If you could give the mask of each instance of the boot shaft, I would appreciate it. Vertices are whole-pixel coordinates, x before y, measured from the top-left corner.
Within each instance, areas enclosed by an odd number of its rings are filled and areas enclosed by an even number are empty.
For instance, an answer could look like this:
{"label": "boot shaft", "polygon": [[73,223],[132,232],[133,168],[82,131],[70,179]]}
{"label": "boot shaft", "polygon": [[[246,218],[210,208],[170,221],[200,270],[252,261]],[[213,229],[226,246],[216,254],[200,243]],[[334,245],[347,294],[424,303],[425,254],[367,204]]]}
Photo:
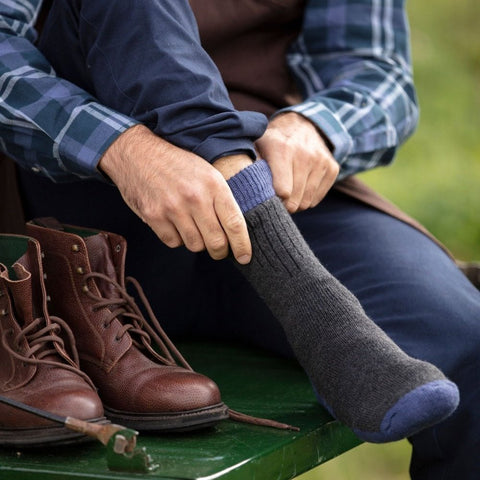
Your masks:
{"label": "boot shaft", "polygon": [[26,236],[5,234],[0,236],[0,264],[4,265],[2,276],[5,286],[11,293],[17,312],[24,322],[28,322],[34,318],[45,315],[47,308],[47,297],[44,282],[46,275],[43,270],[42,259],[43,254],[39,243],[36,239]]}
{"label": "boot shaft", "polygon": [[[27,340],[22,334],[22,330],[34,321],[34,316],[43,310],[42,283],[40,277],[43,273],[40,258],[41,252],[37,241],[28,237],[13,235],[0,235],[0,366],[0,389],[5,392],[18,388],[28,383],[36,373],[37,367],[33,364],[27,363],[12,354],[12,350],[21,357],[28,354],[29,348]],[[33,273],[27,270],[24,265],[29,265]]]}
{"label": "boot shaft", "polygon": [[[59,322],[64,323],[59,319],[53,323],[50,318],[47,306],[47,297],[44,283],[45,277],[42,264],[42,254],[39,242],[32,238],[14,235],[0,235],[0,365],[0,390],[9,391],[22,387],[31,381],[39,370],[40,360],[48,360],[55,367],[63,368],[67,364],[69,369],[77,369],[78,365],[66,351],[64,340],[59,336],[61,328]],[[68,349],[76,356],[72,338]]]}
{"label": "boot shaft", "polygon": [[44,252],[44,265],[47,275],[46,286],[50,300],[49,307],[51,313],[65,319],[74,333],[80,356],[84,361],[99,364],[107,370],[113,367],[132,345],[132,341],[129,335],[117,335],[123,326],[118,319],[112,317],[113,308],[98,306],[102,299],[118,297],[111,284],[92,277],[92,273],[101,273],[123,286],[126,243],[122,237],[111,233],[73,227],[60,224],[52,219],[40,219],[41,226],[31,222],[27,224],[27,232],[39,240]]}

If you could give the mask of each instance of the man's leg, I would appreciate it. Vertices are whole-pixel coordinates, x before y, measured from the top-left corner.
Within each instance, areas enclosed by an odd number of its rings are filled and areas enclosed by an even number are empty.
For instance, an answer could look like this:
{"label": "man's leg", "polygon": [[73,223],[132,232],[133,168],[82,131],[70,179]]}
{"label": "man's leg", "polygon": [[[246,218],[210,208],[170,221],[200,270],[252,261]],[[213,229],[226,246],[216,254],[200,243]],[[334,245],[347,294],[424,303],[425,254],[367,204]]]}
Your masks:
{"label": "man's leg", "polygon": [[[461,401],[457,411],[446,421],[411,438],[413,449],[411,472],[414,480],[475,480],[480,478],[480,468],[476,453],[480,446],[480,339],[480,292],[474,288],[446,254],[425,236],[406,224],[364,205],[333,190],[317,208],[294,215],[295,221],[322,264],[356,295],[370,317],[409,355],[435,364],[460,387]],[[289,348],[284,338],[260,302],[232,296],[223,314],[235,325],[235,336],[280,353],[289,354]],[[224,286],[237,292],[247,288],[243,279],[235,277],[233,269],[222,273],[234,283]]]}
{"label": "man's leg", "polygon": [[[430,240],[407,225],[333,190],[317,208],[294,215],[294,219],[321,262],[357,296],[371,318],[410,355],[429,361],[441,368],[460,388],[461,402],[457,411],[447,421],[412,438],[414,447],[412,472],[414,480],[455,479],[476,480],[479,476],[475,453],[478,448],[480,420],[477,406],[480,401],[480,391],[476,387],[480,382],[480,293],[474,289],[449,258]],[[154,309],[168,333],[175,337],[194,337],[206,339],[239,340],[267,349],[281,355],[291,356],[292,352],[280,325],[246,280],[230,261],[213,262],[205,252],[193,254],[182,249],[168,250],[154,235],[126,206],[114,188],[94,182],[69,185],[55,185],[26,173],[22,177],[22,190],[30,193],[31,198],[42,198],[42,202],[33,201],[25,205],[28,217],[55,215],[64,222],[109,230],[123,235],[128,239],[127,272],[140,280]]]}
{"label": "man's leg", "polygon": [[332,276],[318,260],[307,244],[280,200],[274,193],[270,169],[265,161],[259,161],[231,176],[225,173],[229,185],[246,219],[252,244],[252,260],[248,265],[236,265],[281,324],[296,357],[309,376],[320,401],[332,414],[354,430],[361,439],[376,442],[392,441],[411,435],[444,419],[454,411],[458,403],[458,388],[446,379],[440,371],[431,364],[409,357],[368,317],[354,295]]}

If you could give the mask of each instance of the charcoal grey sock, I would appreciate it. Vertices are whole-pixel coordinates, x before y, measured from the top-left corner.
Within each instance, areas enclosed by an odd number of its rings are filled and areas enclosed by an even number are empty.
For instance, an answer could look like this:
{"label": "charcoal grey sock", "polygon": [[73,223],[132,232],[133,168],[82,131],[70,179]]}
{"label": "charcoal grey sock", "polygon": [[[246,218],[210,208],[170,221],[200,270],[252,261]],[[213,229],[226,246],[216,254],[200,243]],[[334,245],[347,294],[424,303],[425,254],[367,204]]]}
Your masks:
{"label": "charcoal grey sock", "polygon": [[308,375],[321,402],[333,415],[355,431],[359,437],[367,441],[386,442],[406,437],[445,418],[454,411],[458,403],[458,389],[433,365],[408,356],[366,315],[356,297],[339,282],[322,266],[308,246],[281,202],[273,193],[268,165],[260,160],[227,181],[246,218],[253,249],[252,261],[247,265],[236,264],[282,325],[297,358]]}

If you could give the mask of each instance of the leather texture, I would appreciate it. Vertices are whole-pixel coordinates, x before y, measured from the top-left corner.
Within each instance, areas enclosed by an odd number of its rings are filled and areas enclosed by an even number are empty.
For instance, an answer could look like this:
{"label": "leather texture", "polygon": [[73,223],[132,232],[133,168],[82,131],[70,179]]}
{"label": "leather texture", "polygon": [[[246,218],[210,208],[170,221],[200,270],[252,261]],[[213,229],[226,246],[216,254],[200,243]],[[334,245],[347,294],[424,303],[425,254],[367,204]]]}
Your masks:
{"label": "leather texture", "polygon": [[[26,225],[28,233],[40,241],[45,255],[46,285],[50,298],[49,307],[55,315],[63,317],[73,331],[79,353],[81,368],[91,377],[97,388],[109,418],[140,430],[167,430],[184,429],[211,423],[227,417],[227,408],[223,405],[218,387],[211,379],[193,371],[166,336],[155,318],[147,322],[132,296],[126,292],[124,265],[127,245],[124,238],[116,234],[59,225],[52,229],[53,221],[37,220]],[[174,356],[180,357],[180,366]],[[157,324],[154,329],[150,326],[152,322]]]}
{"label": "leather texture", "polygon": [[[71,416],[82,420],[101,421],[104,416],[103,406],[91,381],[79,368],[74,344],[63,339],[61,335],[68,329],[61,319],[56,319],[48,314],[39,242],[21,236],[1,235],[0,254],[0,362],[0,395],[63,417]],[[0,403],[0,443],[4,445],[28,445],[70,442],[79,435],[44,419]],[[12,254],[7,251],[11,245],[13,251],[17,251],[25,245],[25,252],[13,265],[9,265]],[[71,340],[71,335],[66,334],[67,339]]]}

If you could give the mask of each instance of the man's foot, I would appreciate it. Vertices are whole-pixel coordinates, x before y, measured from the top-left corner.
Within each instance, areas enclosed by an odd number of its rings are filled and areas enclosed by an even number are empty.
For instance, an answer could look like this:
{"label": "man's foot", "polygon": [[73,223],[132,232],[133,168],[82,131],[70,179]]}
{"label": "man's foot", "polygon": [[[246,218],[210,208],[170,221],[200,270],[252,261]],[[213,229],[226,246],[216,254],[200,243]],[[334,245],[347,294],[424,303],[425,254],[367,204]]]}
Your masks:
{"label": "man's foot", "polygon": [[309,376],[322,404],[338,419],[354,430],[361,439],[373,442],[387,442],[407,437],[446,418],[455,410],[460,399],[456,385],[447,379],[435,366],[408,356],[367,316],[355,296],[334,278],[320,263],[308,246],[278,197],[274,194],[268,165],[262,160],[243,170],[227,181],[245,216],[252,244],[252,261],[246,265],[236,264],[282,325],[297,358]]}

